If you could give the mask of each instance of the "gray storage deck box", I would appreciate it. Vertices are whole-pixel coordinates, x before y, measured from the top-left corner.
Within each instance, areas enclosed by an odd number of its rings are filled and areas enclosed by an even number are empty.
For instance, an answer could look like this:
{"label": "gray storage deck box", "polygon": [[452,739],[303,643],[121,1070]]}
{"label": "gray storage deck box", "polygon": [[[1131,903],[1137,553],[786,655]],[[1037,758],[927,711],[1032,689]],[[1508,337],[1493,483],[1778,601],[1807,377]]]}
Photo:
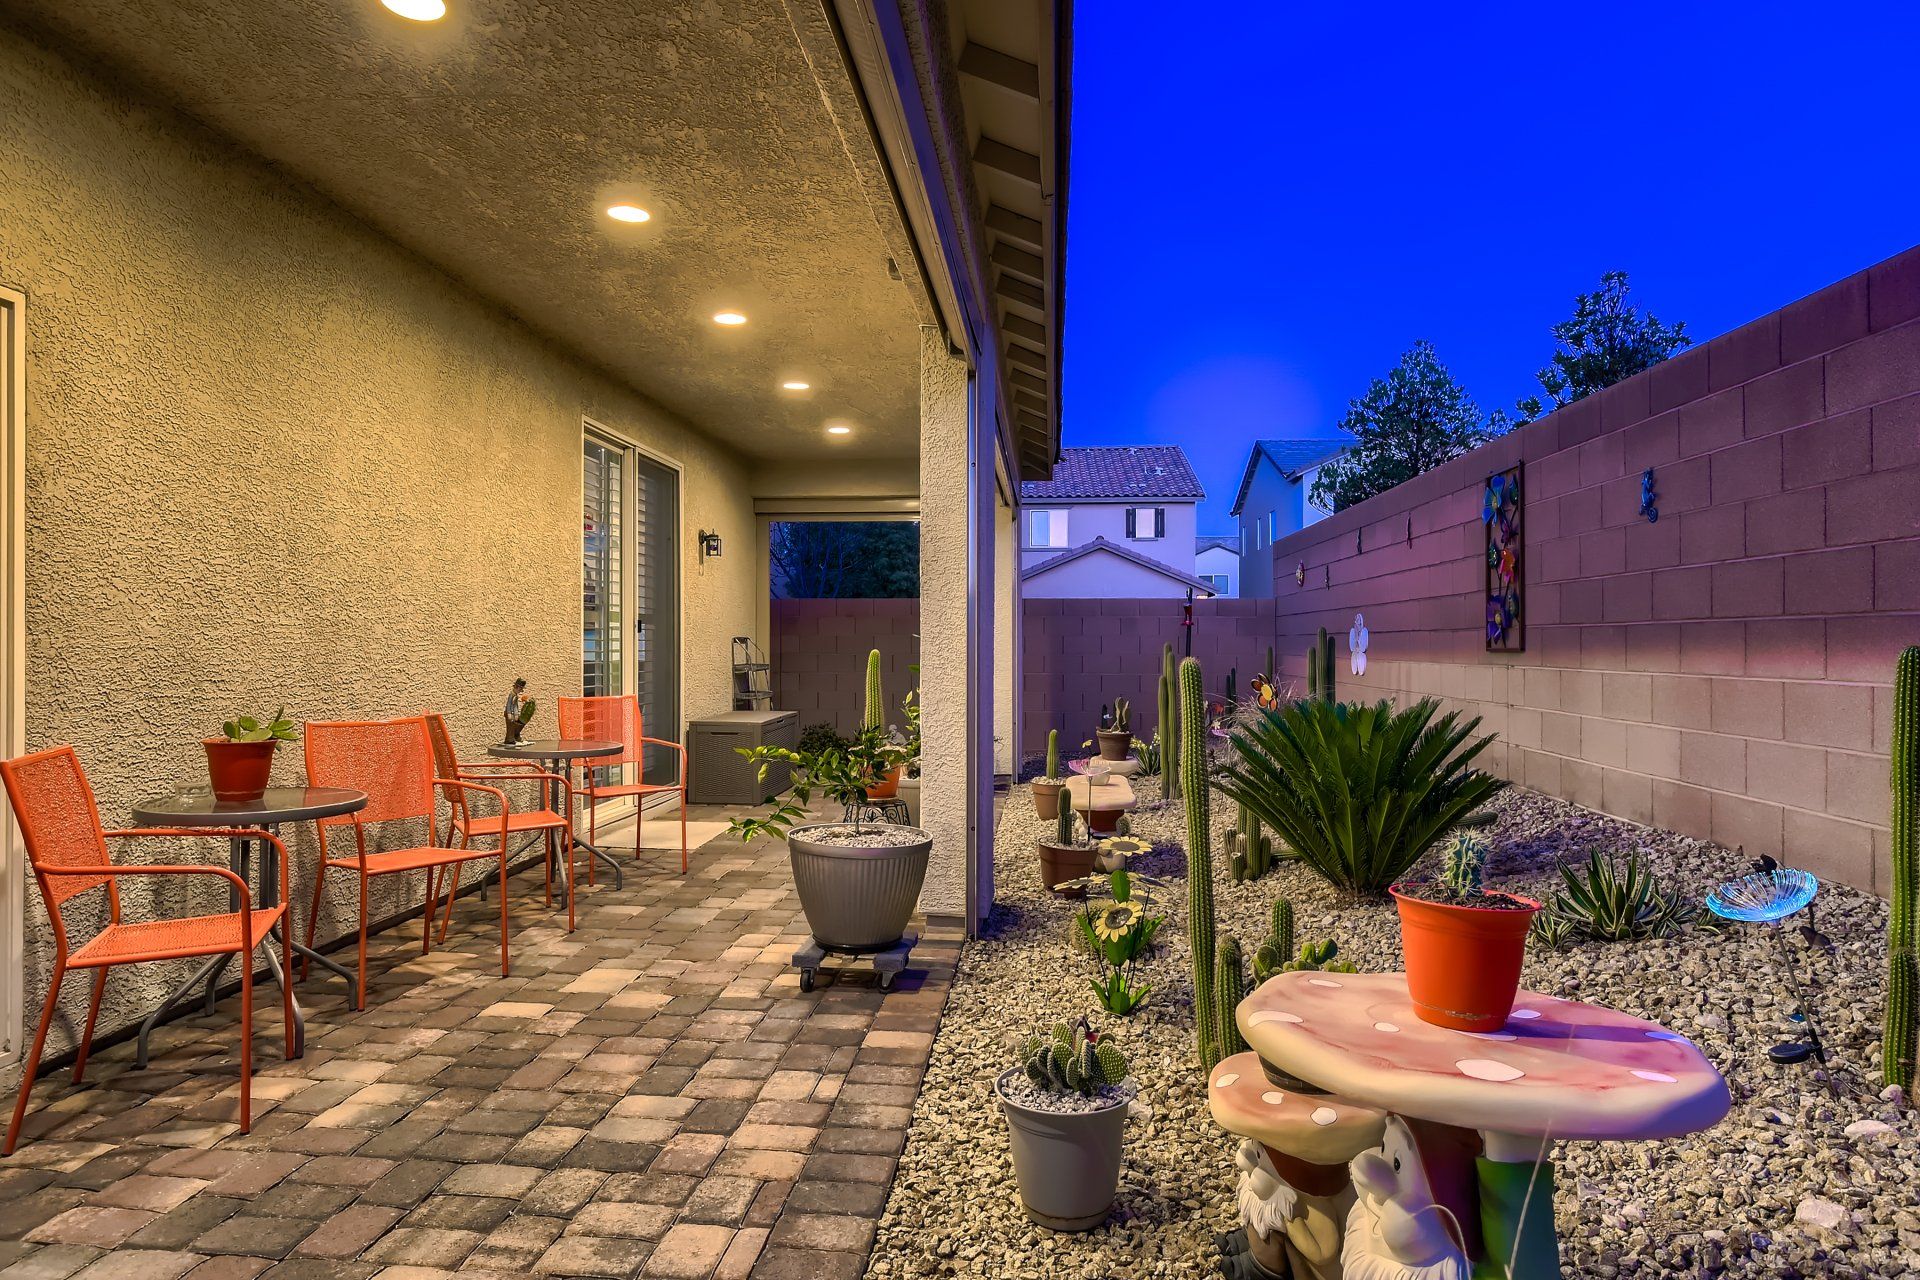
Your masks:
{"label": "gray storage deck box", "polygon": [[768,745],[796,748],[798,739],[798,713],[769,711],[730,711],[690,722],[688,730],[689,804],[758,804],[767,796],[784,792],[790,784],[790,771],[784,763],[773,765],[764,784],[757,781],[757,767],[738,755],[736,749]]}

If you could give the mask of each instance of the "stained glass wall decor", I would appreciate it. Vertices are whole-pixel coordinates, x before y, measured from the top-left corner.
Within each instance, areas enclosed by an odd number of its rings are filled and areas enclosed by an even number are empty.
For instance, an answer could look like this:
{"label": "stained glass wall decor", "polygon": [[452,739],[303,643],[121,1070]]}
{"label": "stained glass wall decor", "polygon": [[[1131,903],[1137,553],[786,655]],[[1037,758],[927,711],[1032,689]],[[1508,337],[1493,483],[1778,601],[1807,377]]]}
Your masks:
{"label": "stained glass wall decor", "polygon": [[1486,532],[1486,650],[1517,653],[1524,650],[1524,598],[1522,470],[1519,465],[1487,477],[1484,490],[1482,517]]}

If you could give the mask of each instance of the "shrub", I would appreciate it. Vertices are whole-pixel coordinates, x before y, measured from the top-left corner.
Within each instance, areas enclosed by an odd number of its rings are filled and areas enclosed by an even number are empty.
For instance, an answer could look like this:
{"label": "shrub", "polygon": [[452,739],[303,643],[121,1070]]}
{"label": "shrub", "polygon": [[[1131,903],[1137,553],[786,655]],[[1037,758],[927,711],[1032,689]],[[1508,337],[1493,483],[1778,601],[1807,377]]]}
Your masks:
{"label": "shrub", "polygon": [[1697,918],[1697,908],[1678,892],[1662,886],[1636,851],[1621,861],[1594,850],[1582,870],[1564,865],[1559,868],[1566,887],[1555,892],[1534,924],[1535,939],[1542,945],[1554,950],[1577,937],[1606,941],[1631,941],[1672,936]]}
{"label": "shrub", "polygon": [[1402,876],[1443,834],[1509,784],[1471,766],[1494,737],[1472,738],[1480,718],[1461,723],[1457,711],[1440,715],[1438,702],[1428,698],[1399,711],[1389,702],[1345,705],[1311,698],[1254,714],[1232,734],[1228,761],[1219,774],[1216,788],[1265,822],[1294,850],[1296,856],[1337,888],[1357,895],[1378,896]]}
{"label": "shrub", "polygon": [[840,734],[831,722],[819,722],[808,726],[802,731],[796,749],[800,755],[813,756],[820,755],[833,750],[844,750],[848,744],[848,740]]}

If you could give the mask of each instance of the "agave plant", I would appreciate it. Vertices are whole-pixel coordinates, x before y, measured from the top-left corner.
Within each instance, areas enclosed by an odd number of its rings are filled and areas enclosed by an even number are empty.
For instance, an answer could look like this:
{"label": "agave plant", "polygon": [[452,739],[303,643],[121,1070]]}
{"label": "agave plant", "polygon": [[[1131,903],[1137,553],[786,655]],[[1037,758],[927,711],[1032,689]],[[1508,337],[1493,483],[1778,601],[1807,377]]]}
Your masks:
{"label": "agave plant", "polygon": [[1229,757],[1215,782],[1218,790],[1249,809],[1334,887],[1358,896],[1378,896],[1399,879],[1444,834],[1509,784],[1471,766],[1494,737],[1473,738],[1479,717],[1462,723],[1458,711],[1440,715],[1438,702],[1430,698],[1398,711],[1386,699],[1374,704],[1343,704],[1310,699],[1252,713],[1231,735]]}
{"label": "agave plant", "polygon": [[[1621,861],[1594,849],[1582,870],[1564,864],[1559,868],[1566,887],[1556,892],[1534,927],[1540,944],[1550,947],[1564,945],[1571,935],[1606,941],[1631,941],[1672,936],[1697,918],[1697,908],[1680,893],[1662,886],[1636,851]],[[1551,916],[1551,922],[1542,927],[1540,920]]]}

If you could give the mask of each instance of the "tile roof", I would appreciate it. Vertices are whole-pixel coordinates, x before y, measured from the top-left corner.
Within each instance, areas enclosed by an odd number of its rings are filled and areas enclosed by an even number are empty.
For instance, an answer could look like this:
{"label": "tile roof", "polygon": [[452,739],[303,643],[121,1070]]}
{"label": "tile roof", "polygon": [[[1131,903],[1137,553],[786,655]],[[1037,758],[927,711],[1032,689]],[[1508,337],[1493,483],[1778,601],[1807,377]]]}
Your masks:
{"label": "tile roof", "polygon": [[1342,432],[1340,435],[1290,439],[1264,439],[1255,441],[1250,451],[1230,514],[1237,516],[1241,512],[1259,460],[1263,455],[1271,460],[1288,480],[1297,479],[1301,473],[1342,453],[1354,443],[1354,437]]}
{"label": "tile roof", "polygon": [[1225,549],[1237,555],[1241,553],[1241,538],[1237,535],[1204,535],[1196,538],[1196,554],[1214,549]]}
{"label": "tile roof", "polygon": [[1066,447],[1048,482],[1023,482],[1020,495],[1024,501],[1045,500],[1204,499],[1205,493],[1183,450],[1177,446]]}
{"label": "tile roof", "polygon": [[1060,554],[1038,562],[1024,569],[1021,574],[1022,581],[1027,581],[1091,553],[1102,551],[1116,555],[1192,588],[1197,592],[1209,596],[1216,594],[1215,589],[1199,578],[1113,542],[1102,536],[1097,536],[1090,541]]}

